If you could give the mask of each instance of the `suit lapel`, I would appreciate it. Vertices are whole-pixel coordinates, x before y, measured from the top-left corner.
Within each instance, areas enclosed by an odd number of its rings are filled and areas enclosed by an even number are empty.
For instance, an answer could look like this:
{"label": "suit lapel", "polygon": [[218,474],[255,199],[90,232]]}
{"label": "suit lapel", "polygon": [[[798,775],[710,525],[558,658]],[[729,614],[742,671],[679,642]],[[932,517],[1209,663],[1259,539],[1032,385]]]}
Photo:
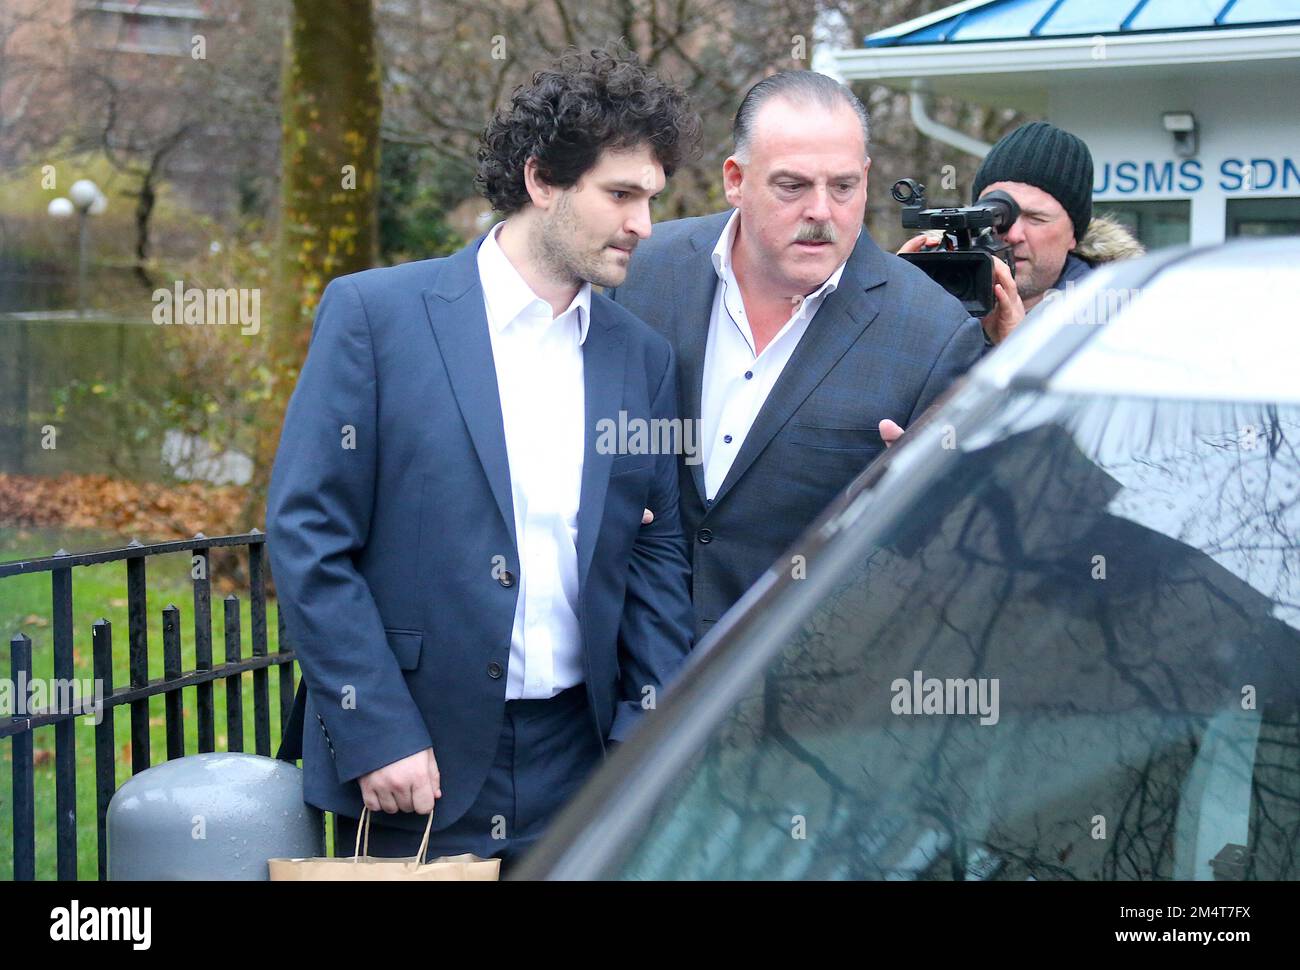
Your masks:
{"label": "suit lapel", "polygon": [[877,316],[883,301],[882,285],[886,278],[881,253],[864,228],[848,261],[838,287],[822,303],[766,399],[715,497],[715,505],[724,497],[805,400]]}
{"label": "suit lapel", "polygon": [[618,420],[623,403],[623,389],[626,378],[626,336],[622,329],[614,325],[602,299],[592,296],[592,318],[583,347],[583,362],[585,441],[578,521],[577,545],[580,589],[584,589],[601,525],[611,468],[615,455],[611,452],[601,453],[597,448],[597,424],[603,419]]}
{"label": "suit lapel", "polygon": [[482,287],[479,279],[476,255],[482,236],[472,244],[450,257],[433,288],[424,294],[430,324],[446,367],[454,394],[497,505],[517,551],[518,545],[503,420]]}
{"label": "suit lapel", "polygon": [[[721,215],[720,220],[710,220],[701,230],[690,237],[690,247],[673,267],[673,292],[676,296],[676,345],[681,376],[679,392],[681,416],[693,422],[699,430],[702,411],[702,384],[708,333],[718,278],[712,262],[711,253],[731,216],[729,212]],[[706,500],[703,462],[697,461],[687,465],[701,502]],[[694,437],[698,447],[703,447],[698,432]]]}

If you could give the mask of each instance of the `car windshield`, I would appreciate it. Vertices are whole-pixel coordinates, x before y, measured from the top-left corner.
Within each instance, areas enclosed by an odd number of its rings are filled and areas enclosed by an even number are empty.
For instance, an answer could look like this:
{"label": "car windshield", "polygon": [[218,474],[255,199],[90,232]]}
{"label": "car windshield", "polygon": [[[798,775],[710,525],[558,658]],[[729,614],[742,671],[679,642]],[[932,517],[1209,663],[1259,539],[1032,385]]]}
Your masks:
{"label": "car windshield", "polygon": [[856,543],[849,567],[807,606],[806,618],[664,790],[602,875],[654,879],[1296,879],[1300,846],[1300,456],[1300,407],[1009,392],[993,418],[931,430],[936,447],[901,514],[874,518],[870,506],[837,542]]}

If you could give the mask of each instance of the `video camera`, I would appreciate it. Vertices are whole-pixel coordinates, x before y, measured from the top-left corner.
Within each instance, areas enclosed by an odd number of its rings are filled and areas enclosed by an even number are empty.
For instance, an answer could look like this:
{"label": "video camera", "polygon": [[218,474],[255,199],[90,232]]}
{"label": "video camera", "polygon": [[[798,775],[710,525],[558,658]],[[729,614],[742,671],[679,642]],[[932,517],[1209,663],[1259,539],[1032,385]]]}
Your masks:
{"label": "video camera", "polygon": [[1015,263],[1010,253],[1011,247],[1000,239],[997,234],[1005,233],[1020,216],[1019,206],[1011,196],[1001,191],[990,192],[970,207],[925,209],[924,185],[907,178],[896,181],[890,190],[893,198],[903,205],[902,224],[905,228],[923,230],[943,230],[947,249],[901,254],[902,258],[913,263],[947,291],[959,299],[968,312],[980,318],[988,314],[996,304],[993,282],[992,258],[1000,258],[1009,266],[1014,278]]}

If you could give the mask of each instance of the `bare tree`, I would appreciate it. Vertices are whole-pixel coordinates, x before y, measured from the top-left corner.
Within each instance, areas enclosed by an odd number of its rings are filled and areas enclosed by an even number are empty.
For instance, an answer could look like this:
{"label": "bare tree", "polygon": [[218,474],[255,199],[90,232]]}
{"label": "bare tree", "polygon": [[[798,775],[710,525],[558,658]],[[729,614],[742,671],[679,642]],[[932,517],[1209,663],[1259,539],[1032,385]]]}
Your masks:
{"label": "bare tree", "polygon": [[[660,218],[696,215],[724,208],[719,168],[731,149],[731,123],[743,94],[754,82],[779,69],[809,69],[818,42],[827,43],[826,23],[841,24],[837,43],[856,44],[867,34],[943,6],[936,0],[856,0],[829,3],[824,0],[763,0],[715,3],[696,0],[619,0],[594,6],[568,0],[384,0],[377,9],[386,67],[384,139],[422,145],[464,169],[467,198],[478,136],[492,111],[553,54],[570,45],[589,48],[623,37],[649,65],[683,86],[705,122],[701,157],[674,176]],[[871,224],[890,228],[899,221],[887,188],[894,178],[913,173],[937,183],[944,166],[953,164],[959,183],[968,186],[979,160],[920,135],[911,122],[907,96],[880,86],[859,85],[858,92],[874,118],[871,152],[882,181],[874,181],[868,214]],[[997,137],[1014,115],[942,99],[932,111],[939,120],[986,139]]]}
{"label": "bare tree", "polygon": [[[134,273],[144,288],[151,289],[152,221],[162,185],[170,181],[181,187],[190,208],[212,214],[230,214],[238,193],[237,174],[251,164],[273,170],[278,123],[274,99],[283,17],[274,4],[264,8],[237,0],[221,0],[208,6],[208,17],[172,33],[163,44],[145,50],[120,35],[129,28],[124,20],[94,34],[93,25],[80,25],[78,55],[69,75],[83,106],[74,149],[99,150],[133,185],[125,194],[135,199]],[[195,245],[199,239],[171,239],[173,246]]]}

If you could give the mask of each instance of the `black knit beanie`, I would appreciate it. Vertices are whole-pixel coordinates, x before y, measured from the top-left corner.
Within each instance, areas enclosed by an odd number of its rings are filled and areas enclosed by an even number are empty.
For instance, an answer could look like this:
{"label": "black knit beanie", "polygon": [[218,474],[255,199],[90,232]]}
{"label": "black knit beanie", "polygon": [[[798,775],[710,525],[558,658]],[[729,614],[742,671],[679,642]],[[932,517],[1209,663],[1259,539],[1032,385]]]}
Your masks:
{"label": "black knit beanie", "polygon": [[976,174],[972,191],[972,202],[977,201],[981,192],[990,184],[1005,181],[1020,182],[1038,187],[1053,196],[1063,207],[1072,221],[1076,243],[1081,243],[1092,217],[1093,160],[1087,145],[1078,137],[1047,122],[1030,122],[1021,126],[998,141],[984,159]]}

